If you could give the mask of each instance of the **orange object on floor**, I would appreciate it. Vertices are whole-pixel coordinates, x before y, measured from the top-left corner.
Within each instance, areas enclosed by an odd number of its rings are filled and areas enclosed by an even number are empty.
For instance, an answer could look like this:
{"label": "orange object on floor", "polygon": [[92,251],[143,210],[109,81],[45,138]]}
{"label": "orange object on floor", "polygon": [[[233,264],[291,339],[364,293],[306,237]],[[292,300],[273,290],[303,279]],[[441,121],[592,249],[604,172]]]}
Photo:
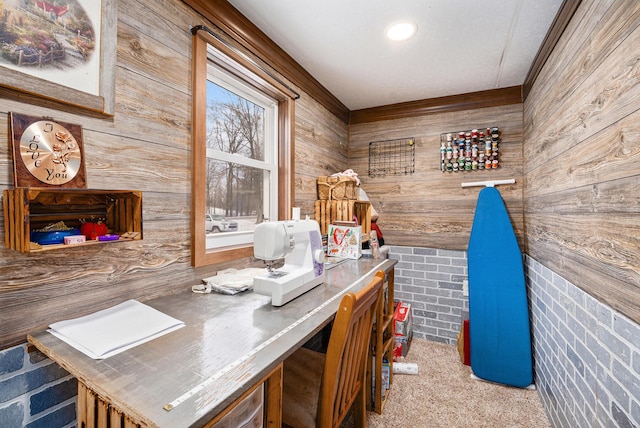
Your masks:
{"label": "orange object on floor", "polygon": [[466,365],[470,365],[470,350],[469,327],[469,320],[464,320],[461,326],[460,332],[457,338],[457,342],[458,352],[460,356],[461,362]]}

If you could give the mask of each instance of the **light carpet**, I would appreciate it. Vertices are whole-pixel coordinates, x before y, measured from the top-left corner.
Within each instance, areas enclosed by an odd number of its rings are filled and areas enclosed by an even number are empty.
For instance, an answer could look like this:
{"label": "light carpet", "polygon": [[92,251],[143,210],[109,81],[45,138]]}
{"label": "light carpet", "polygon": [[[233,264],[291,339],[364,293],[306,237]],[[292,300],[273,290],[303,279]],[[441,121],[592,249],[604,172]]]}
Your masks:
{"label": "light carpet", "polygon": [[414,339],[409,352],[403,362],[418,363],[419,375],[395,374],[389,397],[381,416],[369,411],[367,421],[369,428],[386,427],[463,428],[467,427],[516,428],[546,428],[550,425],[536,390],[512,387],[471,379],[471,367],[461,364],[456,346],[431,341]]}

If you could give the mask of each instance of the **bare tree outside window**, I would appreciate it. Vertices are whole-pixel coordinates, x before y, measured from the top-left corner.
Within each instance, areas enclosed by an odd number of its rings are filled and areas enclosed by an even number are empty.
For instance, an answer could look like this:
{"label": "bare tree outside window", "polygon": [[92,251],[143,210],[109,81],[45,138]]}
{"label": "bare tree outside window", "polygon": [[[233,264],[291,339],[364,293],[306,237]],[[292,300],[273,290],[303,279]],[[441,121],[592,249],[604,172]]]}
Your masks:
{"label": "bare tree outside window", "polygon": [[240,226],[238,230],[253,230],[257,222],[261,222],[264,217],[264,196],[265,171],[255,166],[244,164],[244,158],[265,162],[265,108],[254,103],[208,80],[207,89],[207,148],[222,153],[238,156],[230,160],[223,156],[211,157],[207,156],[206,198],[207,202],[207,213],[224,215],[227,219],[237,220]]}
{"label": "bare tree outside window", "polygon": [[233,49],[210,31],[199,30],[193,37],[192,131],[192,265],[198,267],[248,257],[252,254],[255,228],[258,222],[279,219],[290,210],[292,199],[294,101],[299,95],[248,58],[236,56]]}

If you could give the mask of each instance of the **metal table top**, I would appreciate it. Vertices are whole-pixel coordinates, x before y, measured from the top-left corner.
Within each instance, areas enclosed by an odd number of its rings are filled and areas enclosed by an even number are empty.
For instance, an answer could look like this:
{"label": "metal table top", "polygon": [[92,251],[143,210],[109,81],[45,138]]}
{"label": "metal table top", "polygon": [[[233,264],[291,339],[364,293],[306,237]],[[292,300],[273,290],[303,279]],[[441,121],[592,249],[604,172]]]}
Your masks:
{"label": "metal table top", "polygon": [[388,271],[396,264],[395,260],[361,258],[343,262],[327,270],[326,282],[281,307],[272,306],[269,297],[247,292],[236,295],[181,293],[150,300],[144,303],[184,322],[186,326],[178,330],[103,360],[93,360],[45,331],[40,331],[27,336],[29,341],[91,389],[134,418],[151,426],[172,427],[200,426],[210,420],[331,321],[345,292],[358,290],[367,284],[378,270]]}

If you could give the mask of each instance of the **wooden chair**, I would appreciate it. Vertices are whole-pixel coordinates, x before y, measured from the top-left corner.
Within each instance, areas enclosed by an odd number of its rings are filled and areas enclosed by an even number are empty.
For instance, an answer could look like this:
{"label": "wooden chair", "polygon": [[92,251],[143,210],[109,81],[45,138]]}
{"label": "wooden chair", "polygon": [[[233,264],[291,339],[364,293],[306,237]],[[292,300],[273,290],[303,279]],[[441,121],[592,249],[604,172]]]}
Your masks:
{"label": "wooden chair", "polygon": [[339,427],[353,404],[356,427],[366,427],[366,401],[371,394],[366,387],[366,368],[369,355],[369,345],[375,312],[382,298],[384,277],[384,272],[378,271],[372,281],[357,293],[348,292],[342,299],[333,324],[326,354],[319,353],[302,347],[284,362],[283,389],[283,426],[300,428],[321,427]]}

